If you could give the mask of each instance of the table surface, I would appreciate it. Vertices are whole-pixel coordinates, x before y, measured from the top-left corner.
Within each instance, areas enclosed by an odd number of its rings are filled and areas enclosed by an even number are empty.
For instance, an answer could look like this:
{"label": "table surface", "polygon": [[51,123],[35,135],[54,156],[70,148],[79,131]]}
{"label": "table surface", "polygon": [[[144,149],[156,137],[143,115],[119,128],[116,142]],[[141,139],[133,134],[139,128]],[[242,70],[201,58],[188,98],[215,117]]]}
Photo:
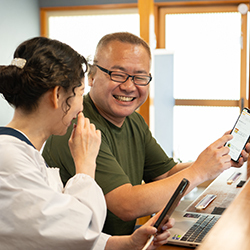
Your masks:
{"label": "table surface", "polygon": [[250,250],[250,211],[250,179],[249,179],[240,192],[233,201],[223,214],[223,215],[218,222],[211,231],[203,242],[197,249],[202,250],[223,249],[230,250],[234,250],[238,249],[243,250]]}
{"label": "table surface", "polygon": [[[209,204],[207,208],[203,210],[198,211],[202,213],[211,213],[215,207],[227,208],[220,219],[203,242],[197,249],[201,250],[222,249],[242,249],[250,249],[250,237],[246,237],[248,244],[248,248],[240,247],[238,245],[233,248],[231,243],[225,248],[225,242],[221,245],[221,238],[225,239],[226,242],[232,242],[227,240],[228,238],[235,239],[236,233],[236,224],[239,228],[241,223],[247,220],[246,226],[241,230],[238,229],[237,237],[240,235],[239,239],[243,240],[246,235],[250,235],[250,198],[250,181],[245,184],[242,188],[238,188],[237,185],[241,179],[245,181],[248,179],[247,163],[241,168],[231,168],[225,171],[212,182],[197,199],[192,202],[185,210],[191,212],[195,212],[197,211],[195,207],[207,194],[215,194],[217,197]],[[158,247],[158,250],[187,250],[191,248],[169,245]],[[240,172],[241,174],[237,180],[230,185],[226,181],[236,172]],[[243,220],[239,221],[239,214],[242,219]],[[237,223],[233,222],[231,221],[237,221]],[[230,237],[231,235],[235,237]],[[213,245],[216,247],[211,247]]]}

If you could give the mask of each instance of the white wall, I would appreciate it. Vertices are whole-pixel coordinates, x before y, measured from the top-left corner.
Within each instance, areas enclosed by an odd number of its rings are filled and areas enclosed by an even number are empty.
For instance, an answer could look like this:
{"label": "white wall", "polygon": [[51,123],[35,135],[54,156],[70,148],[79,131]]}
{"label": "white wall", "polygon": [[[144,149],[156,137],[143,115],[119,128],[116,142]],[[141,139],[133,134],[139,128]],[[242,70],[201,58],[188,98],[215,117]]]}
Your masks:
{"label": "white wall", "polygon": [[157,49],[153,51],[154,56],[153,59],[154,63],[153,64],[154,70],[153,74],[154,94],[154,127],[153,134],[157,141],[168,155],[168,156],[173,157],[173,109],[174,105],[173,88],[173,70],[174,54],[167,51],[163,49]]}
{"label": "white wall", "polygon": [[[13,56],[14,51],[19,44],[24,41],[32,37],[39,36],[40,34],[39,6],[38,0],[37,0],[0,0],[0,65],[6,65],[10,64]],[[0,95],[0,126],[6,125],[11,119],[13,115],[13,110],[5,100]]]}

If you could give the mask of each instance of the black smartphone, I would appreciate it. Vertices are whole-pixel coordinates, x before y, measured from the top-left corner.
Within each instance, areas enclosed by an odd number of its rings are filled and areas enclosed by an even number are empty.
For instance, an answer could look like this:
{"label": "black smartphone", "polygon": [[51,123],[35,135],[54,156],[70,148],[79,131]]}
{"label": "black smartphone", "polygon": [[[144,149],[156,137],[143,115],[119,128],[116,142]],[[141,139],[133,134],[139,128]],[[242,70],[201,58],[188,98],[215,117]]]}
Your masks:
{"label": "black smartphone", "polygon": [[245,107],[242,111],[237,120],[231,132],[232,136],[233,134],[233,139],[229,141],[225,144],[230,149],[229,156],[230,154],[232,160],[236,162],[238,162],[238,161],[241,156],[241,152],[245,147],[249,139],[250,135],[250,111],[249,109]]}
{"label": "black smartphone", "polygon": [[189,181],[187,179],[183,178],[183,179],[178,186],[174,193],[165,207],[159,217],[154,226],[155,227],[157,228],[158,232],[161,232],[162,227],[169,219],[171,215],[179,203],[181,199],[184,195],[189,185]]}

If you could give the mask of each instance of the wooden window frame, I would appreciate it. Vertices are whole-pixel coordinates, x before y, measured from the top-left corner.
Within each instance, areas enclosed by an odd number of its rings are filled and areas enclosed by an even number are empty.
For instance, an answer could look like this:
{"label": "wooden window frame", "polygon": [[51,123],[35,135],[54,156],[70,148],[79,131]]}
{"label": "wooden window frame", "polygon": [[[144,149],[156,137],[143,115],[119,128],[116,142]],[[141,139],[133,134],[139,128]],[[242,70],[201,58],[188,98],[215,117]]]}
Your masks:
{"label": "wooden window frame", "polygon": [[[131,8],[138,8],[138,12],[140,16],[140,35],[148,44],[154,37],[154,30],[151,29],[152,25],[152,20],[154,21],[154,0],[138,0],[138,3],[124,4],[104,4],[100,5],[80,6],[53,7],[44,7],[40,8],[40,35],[48,38],[48,13],[52,11],[59,11],[90,10],[120,9]],[[149,109],[150,101],[148,97],[146,101],[138,110],[138,111],[144,118],[147,124],[149,124],[150,117],[149,116]]]}
{"label": "wooden window frame", "polygon": [[[150,44],[150,41],[154,35],[151,34],[155,33],[156,38],[157,48],[165,48],[165,28],[162,27],[162,21],[165,26],[165,16],[163,21],[161,16],[164,8],[172,9],[177,7],[182,8],[191,8],[198,7],[202,8],[206,6],[212,6],[215,8],[225,8],[231,6],[235,11],[240,3],[245,3],[249,6],[249,0],[228,0],[196,1],[188,1],[160,2],[156,3],[152,0],[138,0],[138,3],[128,4],[105,4],[101,5],[79,6],[55,7],[40,8],[40,35],[46,37],[48,34],[48,30],[47,15],[49,11],[80,10],[118,9],[127,8],[137,8],[140,16],[140,35],[144,40]],[[238,100],[191,100],[175,99],[175,105],[191,105],[214,106],[236,106],[241,108],[244,104],[246,107],[247,101],[246,84],[247,78],[246,70],[247,64],[247,53],[246,48],[247,40],[247,36],[245,35],[243,41],[244,46],[241,55],[241,90],[240,94],[241,98]],[[143,116],[148,125],[149,123],[149,107],[153,102],[149,97],[145,104],[141,107],[139,111]],[[242,19],[242,29],[245,34],[247,27],[247,15],[244,15]],[[149,21],[154,15],[154,32],[150,29],[151,25]],[[250,99],[249,101],[249,107],[250,105]]]}
{"label": "wooden window frame", "polygon": [[[232,12],[237,12],[239,3],[245,3],[249,8],[249,1],[244,1],[234,0],[232,1],[204,1],[196,2],[192,1],[188,2],[183,2],[183,1],[172,3],[160,3],[155,6],[155,13],[157,13],[155,16],[157,24],[155,27],[156,31],[157,43],[157,48],[165,48],[165,15],[175,13],[199,13]],[[175,106],[214,106],[235,107],[239,107],[241,110],[244,106],[248,106],[248,102],[247,97],[248,97],[247,88],[247,32],[248,34],[247,25],[247,14],[245,15],[241,15],[242,21],[241,29],[242,37],[242,41],[243,47],[241,50],[241,62],[240,85],[240,100],[214,100],[192,99],[175,99]]]}
{"label": "wooden window frame", "polygon": [[44,7],[40,8],[40,35],[44,37],[48,37],[48,16],[49,12],[62,11],[72,11],[91,10],[97,10],[116,9],[135,8],[137,8],[137,4],[105,4],[101,5],[97,5],[79,6],[73,6],[53,7]]}

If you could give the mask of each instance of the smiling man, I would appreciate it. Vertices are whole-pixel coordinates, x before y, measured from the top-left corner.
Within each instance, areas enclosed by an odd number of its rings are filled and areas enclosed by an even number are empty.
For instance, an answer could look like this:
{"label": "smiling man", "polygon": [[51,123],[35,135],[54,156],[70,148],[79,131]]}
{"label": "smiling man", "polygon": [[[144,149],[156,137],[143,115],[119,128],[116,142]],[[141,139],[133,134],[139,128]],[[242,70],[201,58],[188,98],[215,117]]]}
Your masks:
{"label": "smiling man", "polygon": [[[151,214],[163,208],[180,182],[184,177],[190,181],[188,192],[201,183],[216,177],[226,169],[232,166],[239,167],[247,160],[250,144],[246,145],[246,151],[242,151],[242,156],[238,164],[231,161],[228,147],[223,147],[226,142],[233,138],[227,133],[205,149],[193,163],[175,163],[172,158],[168,157],[153,137],[143,118],[135,110],[143,104],[147,98],[149,90],[149,84],[152,78],[150,73],[151,59],[150,47],[141,38],[126,32],[107,34],[98,43],[94,59],[94,63],[89,74],[89,79],[91,87],[89,94],[84,97],[84,114],[102,133],[102,141],[96,163],[96,180],[103,190],[107,204],[108,210],[107,216],[103,231],[112,235],[132,234],[137,218]],[[61,177],[64,183],[75,174],[75,168],[67,143],[72,130],[72,126],[64,137],[52,136],[46,143],[43,154],[50,167],[60,167]],[[146,184],[141,185],[143,179]]]}
{"label": "smiling man", "polygon": [[105,41],[97,47],[97,48],[94,60],[95,72],[94,77],[90,78],[91,86],[90,95],[101,115],[118,127],[121,127],[126,117],[133,113],[134,111],[144,103],[148,95],[149,83],[152,79],[150,73],[150,66],[151,58],[150,51],[147,44],[140,40],[138,42],[143,43],[137,45],[126,42],[115,41],[110,40],[110,42]]}

